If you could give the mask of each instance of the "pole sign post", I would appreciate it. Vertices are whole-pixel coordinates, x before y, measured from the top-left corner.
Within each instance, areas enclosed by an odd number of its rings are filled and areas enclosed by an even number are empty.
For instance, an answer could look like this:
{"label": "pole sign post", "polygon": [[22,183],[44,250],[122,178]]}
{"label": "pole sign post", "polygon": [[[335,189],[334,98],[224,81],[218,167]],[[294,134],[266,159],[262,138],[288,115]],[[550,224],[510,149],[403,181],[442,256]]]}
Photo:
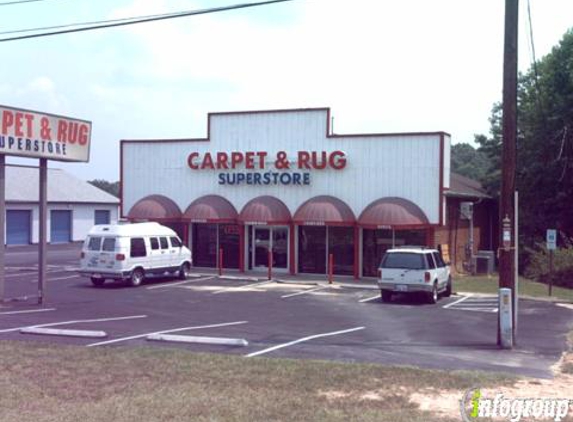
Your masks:
{"label": "pole sign post", "polygon": [[91,122],[68,117],[0,105],[0,181],[0,232],[0,302],[4,302],[4,274],[5,206],[5,182],[4,178],[5,164],[5,156],[17,156],[29,158],[38,158],[40,162],[39,169],[39,254],[38,303],[42,305],[44,294],[44,283],[46,278],[47,256],[46,252],[47,230],[47,161],[52,160],[68,162],[88,162],[89,158],[91,139]]}
{"label": "pole sign post", "polygon": [[548,293],[550,297],[552,295],[553,273],[553,255],[557,245],[557,233],[555,229],[547,229],[546,236],[546,245],[549,252],[549,272],[548,289]]}

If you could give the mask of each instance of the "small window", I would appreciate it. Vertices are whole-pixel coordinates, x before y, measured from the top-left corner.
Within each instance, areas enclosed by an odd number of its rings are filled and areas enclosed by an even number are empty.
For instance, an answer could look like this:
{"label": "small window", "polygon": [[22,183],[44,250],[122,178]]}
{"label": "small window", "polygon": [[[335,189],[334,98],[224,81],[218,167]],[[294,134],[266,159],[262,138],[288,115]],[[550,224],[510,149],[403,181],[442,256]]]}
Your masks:
{"label": "small window", "polygon": [[180,247],[183,245],[178,237],[172,236],[170,239],[172,247]]}
{"label": "small window", "polygon": [[94,215],[94,221],[96,225],[106,224],[110,224],[110,211],[108,210],[95,210]]}
{"label": "small window", "polygon": [[157,238],[153,237],[149,239],[151,240],[150,241],[151,249],[154,250],[158,250],[159,248],[159,242]]}
{"label": "small window", "polygon": [[116,240],[115,238],[111,238],[107,237],[109,238],[104,238],[102,249],[104,251],[112,252],[115,251],[115,244]]}
{"label": "small window", "polygon": [[131,248],[130,255],[132,257],[144,257],[147,255],[146,250],[145,242],[143,238],[131,238],[130,240],[130,244]]}
{"label": "small window", "polygon": [[436,268],[436,264],[434,261],[434,257],[433,259],[432,254],[425,254],[425,258],[426,258],[428,264],[428,268],[430,269],[434,269]]}
{"label": "small window", "polygon": [[90,237],[88,241],[88,250],[93,251],[99,251],[101,246],[101,242],[102,238],[100,237]]}
{"label": "small window", "polygon": [[167,249],[169,248],[168,241],[166,237],[160,237],[159,239],[160,241],[161,249]]}
{"label": "small window", "polygon": [[442,268],[446,266],[440,254],[436,252],[434,252],[433,255],[437,265],[437,267]]}

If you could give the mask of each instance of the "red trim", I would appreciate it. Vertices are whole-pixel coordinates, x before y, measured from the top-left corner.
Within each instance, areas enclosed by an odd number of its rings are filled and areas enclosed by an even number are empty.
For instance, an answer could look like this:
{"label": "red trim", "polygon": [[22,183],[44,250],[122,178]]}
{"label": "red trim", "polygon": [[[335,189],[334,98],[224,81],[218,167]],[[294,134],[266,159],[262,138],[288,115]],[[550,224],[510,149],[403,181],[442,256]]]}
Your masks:
{"label": "red trim", "polygon": [[289,226],[290,233],[289,240],[289,267],[290,267],[289,271],[291,275],[292,275],[296,274],[295,255],[295,231],[296,227],[293,222]]}
{"label": "red trim", "polygon": [[445,146],[444,133],[440,133],[439,146],[440,150],[439,155],[439,221],[438,219],[440,227],[443,225],[444,203],[444,159],[444,148]]}
{"label": "red trim", "polygon": [[355,279],[359,279],[359,254],[360,250],[359,237],[359,227],[355,225],[354,230],[354,267],[353,265],[354,277]]}

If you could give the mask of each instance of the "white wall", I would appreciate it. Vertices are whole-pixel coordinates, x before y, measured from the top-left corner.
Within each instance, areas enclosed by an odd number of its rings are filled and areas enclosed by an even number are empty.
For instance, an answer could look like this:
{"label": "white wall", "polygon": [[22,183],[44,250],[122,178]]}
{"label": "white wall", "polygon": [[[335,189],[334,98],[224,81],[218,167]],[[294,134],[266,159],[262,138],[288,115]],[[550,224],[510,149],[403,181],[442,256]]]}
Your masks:
{"label": "white wall", "polygon": [[[83,241],[91,228],[94,224],[95,210],[110,210],[110,223],[117,222],[119,213],[118,205],[98,204],[48,204],[47,219],[48,217],[47,230],[47,241],[50,242],[50,210],[72,210],[72,241]],[[16,204],[6,203],[6,210],[32,210],[32,243],[39,243],[39,208],[38,204]]]}
{"label": "white wall", "polygon": [[[293,214],[304,201],[318,195],[332,195],[346,202],[358,217],[365,207],[379,198],[396,196],[411,200],[423,210],[431,223],[439,224],[440,186],[440,134],[381,136],[346,136],[326,137],[328,113],[326,109],[301,111],[223,114],[212,114],[210,121],[210,141],[138,143],[123,143],[123,210],[124,216],[138,200],[150,194],[161,194],[174,200],[183,212],[194,199],[207,194],[218,194],[230,200],[239,211],[250,199],[262,195],[271,195],[281,199]],[[266,151],[270,162],[275,160],[277,151],[287,151],[292,161],[299,150],[312,151],[345,151],[348,165],[342,170],[311,170],[311,186],[288,186],[278,185],[258,186],[248,185],[234,186],[218,185],[218,175],[221,170],[191,170],[187,164],[188,154],[198,151],[202,157],[205,152]],[[448,162],[444,172],[444,187],[449,186],[449,135],[444,140],[444,160]],[[236,172],[263,171],[241,169]],[[222,170],[229,173],[235,170]]]}

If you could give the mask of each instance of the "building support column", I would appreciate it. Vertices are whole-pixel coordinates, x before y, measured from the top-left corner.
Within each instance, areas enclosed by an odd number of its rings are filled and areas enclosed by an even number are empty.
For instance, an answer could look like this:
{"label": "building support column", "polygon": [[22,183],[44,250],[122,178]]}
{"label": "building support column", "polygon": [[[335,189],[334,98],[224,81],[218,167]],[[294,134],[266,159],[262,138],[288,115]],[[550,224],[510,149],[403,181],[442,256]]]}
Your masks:
{"label": "building support column", "polygon": [[240,272],[244,273],[245,271],[245,225],[239,225],[239,268]]}
{"label": "building support column", "polygon": [[359,280],[360,276],[360,242],[359,229],[358,225],[355,225],[353,229],[354,229],[354,263],[353,267],[354,271],[354,278]]}
{"label": "building support column", "polygon": [[296,243],[296,227],[294,223],[290,223],[289,226],[289,271],[291,275],[295,275],[296,273],[295,245]]}

